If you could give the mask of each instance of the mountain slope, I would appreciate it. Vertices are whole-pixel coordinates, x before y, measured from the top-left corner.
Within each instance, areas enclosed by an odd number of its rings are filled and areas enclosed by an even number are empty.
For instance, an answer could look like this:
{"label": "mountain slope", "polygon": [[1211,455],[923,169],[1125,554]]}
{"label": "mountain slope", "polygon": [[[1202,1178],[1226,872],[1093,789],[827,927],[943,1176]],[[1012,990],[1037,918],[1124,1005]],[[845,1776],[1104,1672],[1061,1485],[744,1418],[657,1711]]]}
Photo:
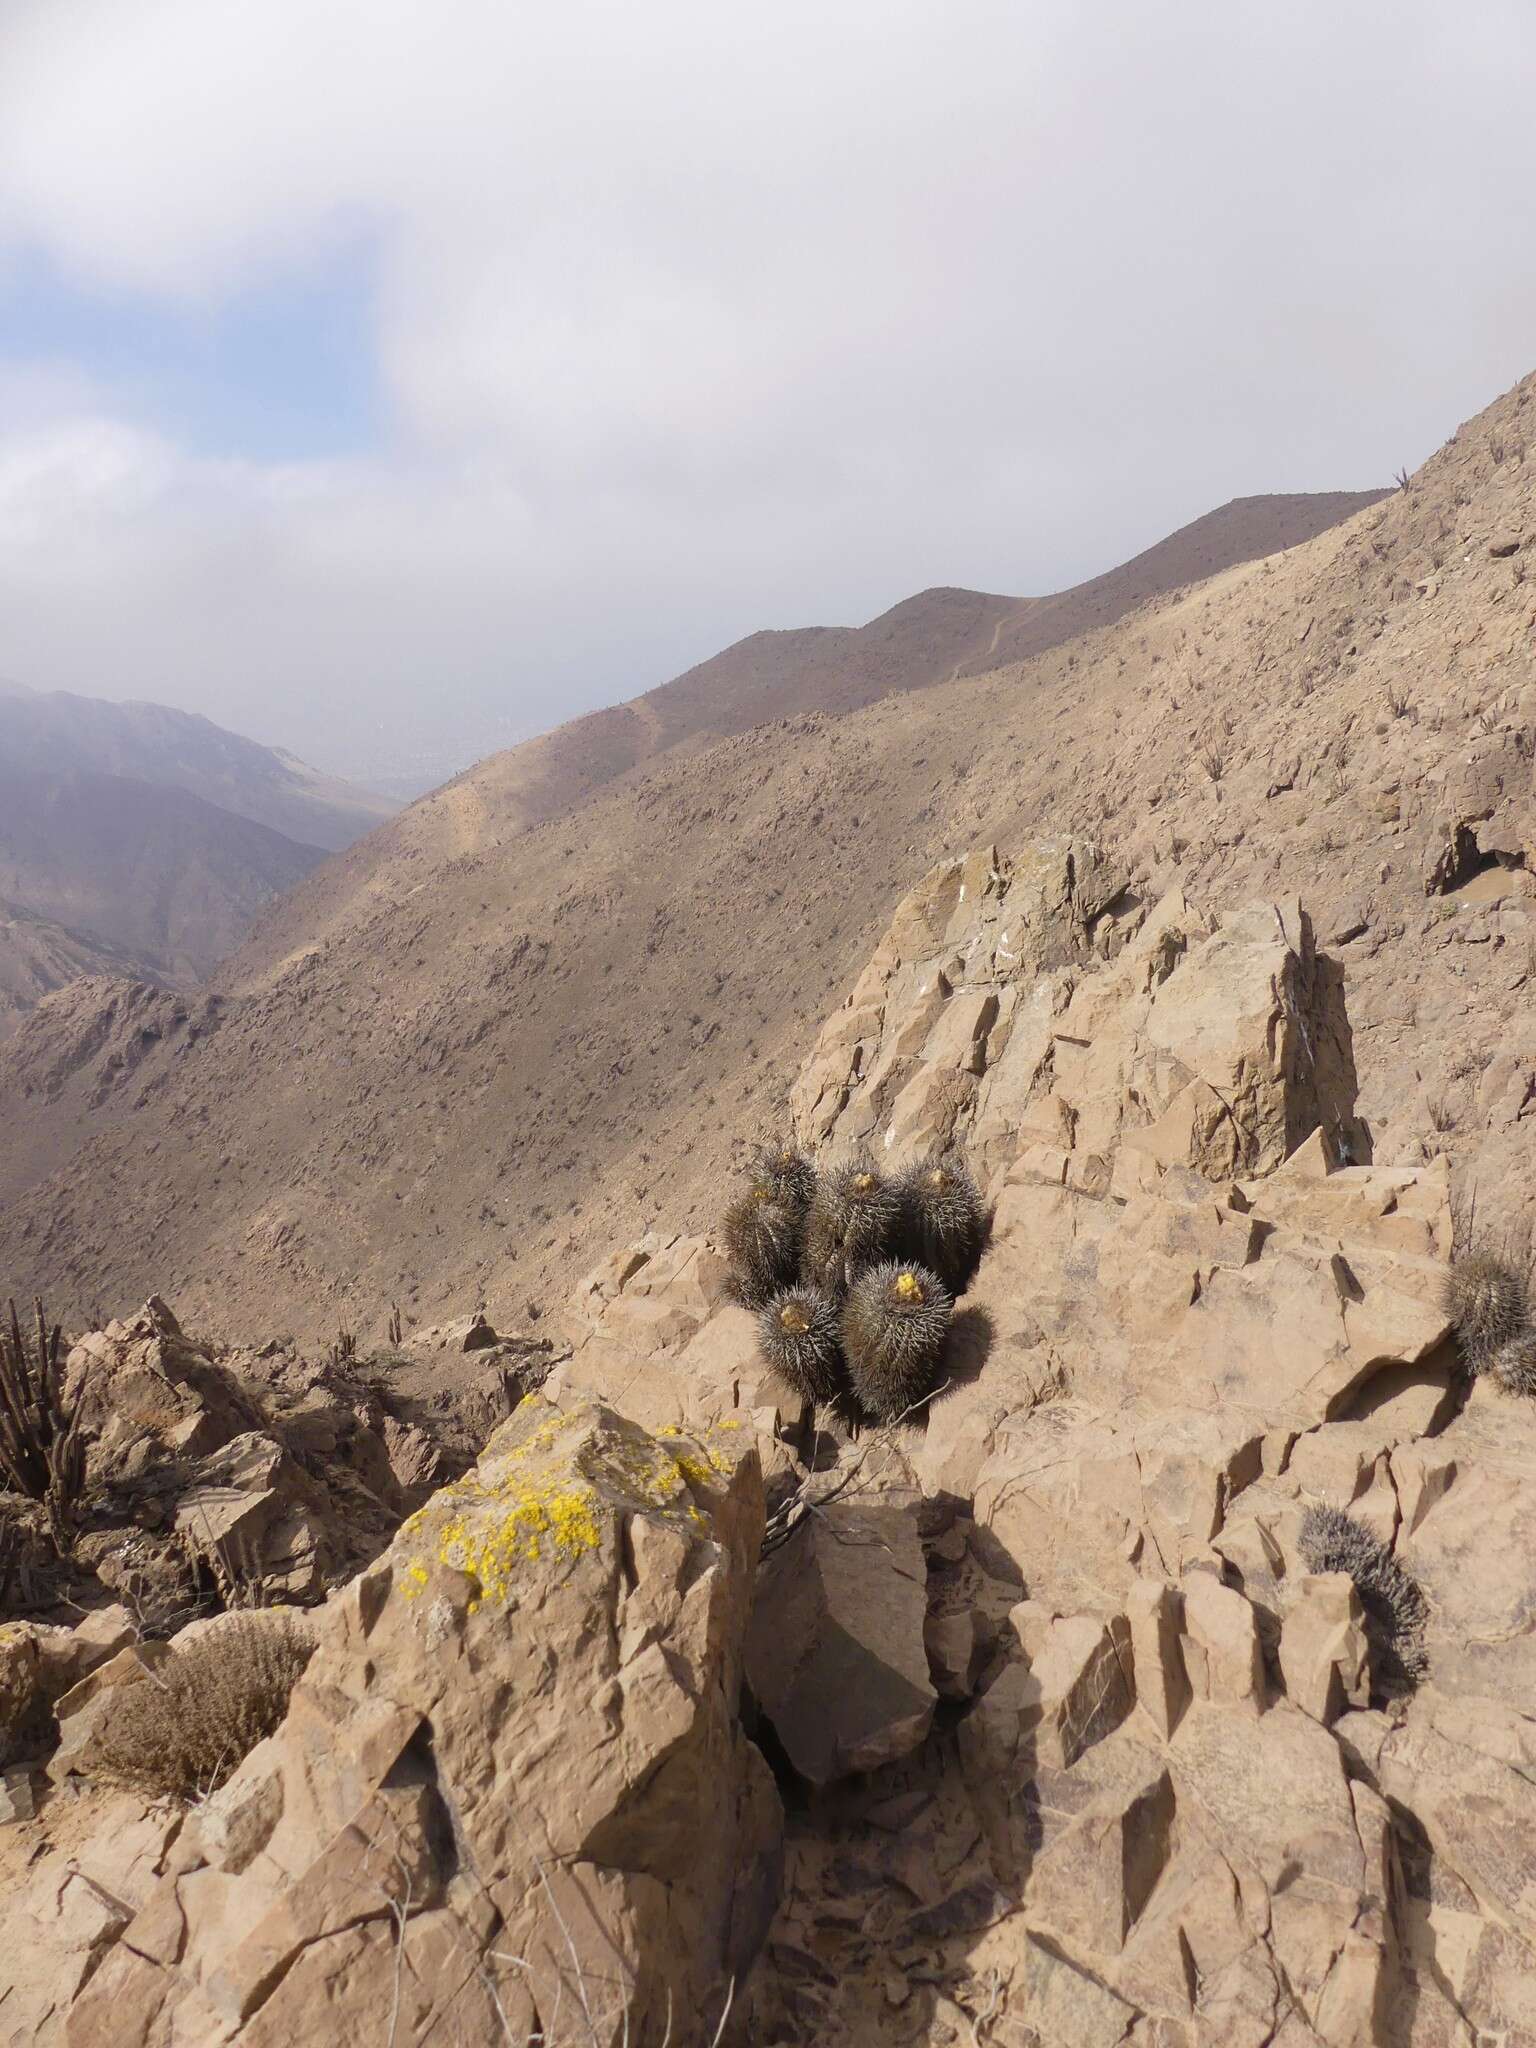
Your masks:
{"label": "mountain slope", "polygon": [[133,958],[87,935],[75,933],[47,919],[0,900],[0,1040],[10,1036],[24,1017],[48,994],[83,977],[134,974],[140,970]]}
{"label": "mountain slope", "polygon": [[[123,1087],[97,1068],[90,1030],[70,1015],[75,1068],[60,1065],[52,997],[0,1058],[0,1093],[27,1134],[0,1225],[0,1280],[74,1301],[130,1302],[154,1284],[220,1328],[271,1316],[316,1331],[343,1314],[368,1329],[395,1296],[420,1316],[487,1296],[493,1310],[554,1297],[599,1250],[648,1226],[708,1218],[735,1141],[757,1118],[776,1114],[821,1014],[844,989],[913,876],[956,846],[1070,831],[1109,842],[1145,888],[1174,883],[1221,905],[1304,886],[1324,945],[1347,946],[1362,1111],[1385,1158],[1438,1144],[1499,1185],[1536,1056],[1520,1008],[1536,933],[1525,904],[1536,705],[1530,587],[1520,579],[1536,524],[1525,446],[1533,386],[1527,382],[1452,440],[1403,491],[1285,554],[1242,564],[1029,661],[881,700],[843,717],[797,716],[664,755],[564,816],[526,830],[471,777],[436,795],[295,895],[218,977],[216,1014],[160,1036]],[[66,1165],[21,1193],[46,1154]]]}
{"label": "mountain slope", "polygon": [[1379,499],[1380,492],[1274,495],[1236,500],[1172,534],[1132,561],[1052,598],[1022,599],[942,587],[916,594],[862,627],[757,632],[637,699],[578,718],[553,731],[482,761],[330,864],[295,898],[290,915],[266,924],[255,945],[278,962],[296,945],[324,940],[392,891],[394,872],[472,855],[516,829],[566,815],[628,775],[647,772],[661,755],[699,749],[714,739],[797,714],[845,714],[898,693],[927,688],[1056,646],[1119,617],[1136,603],[1316,535]]}
{"label": "mountain slope", "polygon": [[390,799],[322,775],[294,757],[221,728],[203,717],[147,702],[115,703],[64,692],[42,693],[0,683],[0,769],[48,775],[83,773],[117,777],[180,791],[309,846],[332,850],[345,846],[398,809]]}
{"label": "mountain slope", "polygon": [[[97,950],[98,968],[111,953],[133,963],[133,971],[177,985],[199,981],[242,937],[259,909],[325,859],[324,853],[183,792],[157,788],[116,774],[19,772],[0,763],[0,901],[69,929]],[[14,964],[1,971],[13,977],[22,971]]]}

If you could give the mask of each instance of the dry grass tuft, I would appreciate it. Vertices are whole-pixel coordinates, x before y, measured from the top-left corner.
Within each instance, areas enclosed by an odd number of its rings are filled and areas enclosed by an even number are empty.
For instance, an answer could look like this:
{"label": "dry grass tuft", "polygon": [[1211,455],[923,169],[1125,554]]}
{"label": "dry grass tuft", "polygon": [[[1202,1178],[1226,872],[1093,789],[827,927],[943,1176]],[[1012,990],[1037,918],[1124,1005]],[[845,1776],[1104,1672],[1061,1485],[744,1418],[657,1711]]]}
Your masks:
{"label": "dry grass tuft", "polygon": [[153,1797],[200,1798],[222,1784],[257,1743],[276,1730],[286,1713],[290,1696],[313,1651],[309,1634],[292,1621],[242,1616],[179,1651],[142,1681],[120,1688],[97,1739],[96,1774]]}

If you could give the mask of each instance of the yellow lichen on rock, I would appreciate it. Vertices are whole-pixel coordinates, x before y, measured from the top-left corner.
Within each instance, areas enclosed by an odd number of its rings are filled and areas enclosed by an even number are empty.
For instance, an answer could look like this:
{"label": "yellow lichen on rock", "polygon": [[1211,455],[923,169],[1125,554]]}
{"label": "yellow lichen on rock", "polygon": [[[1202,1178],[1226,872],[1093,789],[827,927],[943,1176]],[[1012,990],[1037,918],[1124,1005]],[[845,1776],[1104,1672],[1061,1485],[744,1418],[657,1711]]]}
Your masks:
{"label": "yellow lichen on rock", "polygon": [[463,1575],[472,1582],[471,1612],[484,1601],[505,1605],[521,1567],[574,1561],[600,1545],[605,1518],[642,1511],[706,1532],[711,1524],[694,1499],[694,1490],[717,1488],[731,1464],[691,1437],[663,1443],[616,1416],[604,1414],[605,1427],[593,1433],[589,1412],[573,1414],[525,1400],[490,1440],[476,1469],[445,1487],[401,1526],[403,1556],[396,1580],[401,1596],[412,1601],[426,1591],[437,1568]]}

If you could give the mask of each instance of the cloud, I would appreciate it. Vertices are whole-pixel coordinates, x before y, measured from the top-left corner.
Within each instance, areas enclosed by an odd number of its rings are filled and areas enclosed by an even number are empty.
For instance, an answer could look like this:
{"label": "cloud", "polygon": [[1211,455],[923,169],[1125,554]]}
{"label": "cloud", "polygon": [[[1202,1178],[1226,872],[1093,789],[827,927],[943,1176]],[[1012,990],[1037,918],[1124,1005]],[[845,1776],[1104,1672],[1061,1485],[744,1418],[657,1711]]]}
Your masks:
{"label": "cloud", "polygon": [[438,723],[517,732],[644,687],[756,625],[860,618],[930,581],[1038,592],[1086,576],[1236,492],[1379,483],[1529,367],[1536,146],[1525,105],[1536,19],[1518,0],[1461,14],[1407,0],[1390,20],[1312,0],[1284,9],[1199,0],[1175,10],[1054,0],[818,0],[753,11],[712,4],[397,0],[13,0],[0,33],[0,246],[40,253],[81,291],[152,296],[170,319],[319,274],[362,243],[372,258],[375,363],[389,422],[367,459],[262,466],[184,442],[94,391],[71,409],[0,394],[0,668],[37,683],[166,696],[342,764],[358,733],[413,746]]}

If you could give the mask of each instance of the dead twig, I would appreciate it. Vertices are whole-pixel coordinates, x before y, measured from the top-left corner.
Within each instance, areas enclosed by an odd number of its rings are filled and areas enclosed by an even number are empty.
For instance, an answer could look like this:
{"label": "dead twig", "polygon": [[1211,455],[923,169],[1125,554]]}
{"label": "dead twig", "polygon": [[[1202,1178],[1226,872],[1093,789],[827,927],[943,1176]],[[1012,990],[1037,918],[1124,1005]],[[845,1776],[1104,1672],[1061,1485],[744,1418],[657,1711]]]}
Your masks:
{"label": "dead twig", "polygon": [[916,1401],[874,1435],[862,1440],[857,1455],[828,1489],[816,1495],[807,1491],[815,1475],[807,1475],[767,1519],[759,1554],[761,1562],[785,1545],[810,1515],[817,1514],[842,1497],[862,1491],[868,1482],[856,1483],[870,1452],[881,1447],[894,1447],[896,1429],[948,1387],[947,1380]]}

